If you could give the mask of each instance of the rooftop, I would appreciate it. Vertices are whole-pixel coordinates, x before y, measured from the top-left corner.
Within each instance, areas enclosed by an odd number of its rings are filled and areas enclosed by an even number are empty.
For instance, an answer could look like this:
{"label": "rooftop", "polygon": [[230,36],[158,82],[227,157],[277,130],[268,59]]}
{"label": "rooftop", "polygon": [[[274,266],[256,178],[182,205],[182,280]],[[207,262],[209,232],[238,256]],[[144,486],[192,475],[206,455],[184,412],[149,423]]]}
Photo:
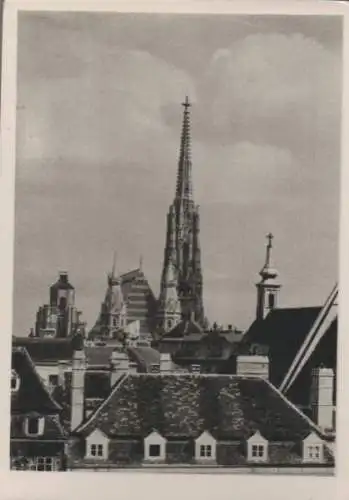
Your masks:
{"label": "rooftop", "polygon": [[258,378],[223,375],[183,374],[127,374],[114,387],[109,396],[93,414],[75,430],[77,434],[88,435],[93,429],[98,428],[108,436],[129,437],[139,438],[146,435],[155,429],[167,438],[197,438],[205,429],[219,439],[246,440],[258,430],[268,441],[288,441],[293,442],[302,440],[313,431],[320,435],[320,430],[275,389],[268,381]]}

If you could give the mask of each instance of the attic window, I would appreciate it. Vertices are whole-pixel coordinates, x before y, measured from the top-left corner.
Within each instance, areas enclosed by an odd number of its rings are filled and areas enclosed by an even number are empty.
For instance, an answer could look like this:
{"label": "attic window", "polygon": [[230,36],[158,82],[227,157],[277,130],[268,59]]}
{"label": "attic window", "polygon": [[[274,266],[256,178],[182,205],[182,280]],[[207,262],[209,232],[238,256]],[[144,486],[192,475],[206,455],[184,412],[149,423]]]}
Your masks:
{"label": "attic window", "polygon": [[149,457],[155,458],[160,457],[161,453],[161,448],[159,444],[151,444],[149,447]]}
{"label": "attic window", "polygon": [[248,439],[247,444],[248,461],[253,462],[266,462],[268,458],[268,442],[258,431]]}
{"label": "attic window", "polygon": [[16,371],[12,369],[11,374],[11,392],[17,392],[19,388],[20,383],[20,379]]}
{"label": "attic window", "polygon": [[155,430],[144,439],[144,459],[147,461],[164,461],[166,457],[166,439],[162,436]]}
{"label": "attic window", "polygon": [[311,433],[308,437],[304,439],[303,444],[303,461],[307,463],[323,463],[323,458],[324,448],[323,443],[320,437],[316,433]]}
{"label": "attic window", "polygon": [[304,451],[304,459],[307,463],[308,462],[318,463],[323,461],[323,445],[321,444],[311,444],[313,445],[309,445],[305,446]]}
{"label": "attic window", "polygon": [[38,436],[43,434],[44,426],[44,418],[42,417],[28,417],[25,421],[25,432],[27,436]]}
{"label": "attic window", "polygon": [[210,445],[201,445],[200,448],[200,458],[208,458],[212,456],[212,446]]}

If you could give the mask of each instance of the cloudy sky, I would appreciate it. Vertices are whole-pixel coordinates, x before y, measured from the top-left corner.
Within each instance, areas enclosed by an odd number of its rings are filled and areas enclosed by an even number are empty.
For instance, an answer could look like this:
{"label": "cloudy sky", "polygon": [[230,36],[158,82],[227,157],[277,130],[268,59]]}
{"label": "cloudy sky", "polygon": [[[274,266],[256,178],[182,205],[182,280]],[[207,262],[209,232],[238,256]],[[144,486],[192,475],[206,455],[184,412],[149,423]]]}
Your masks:
{"label": "cloudy sky", "polygon": [[255,284],[265,256],[265,234],[271,230],[275,236],[274,258],[283,285],[280,306],[317,305],[325,299],[337,277],[338,219],[339,204],[341,77],[341,20],[335,17],[215,16],[72,13],[22,13],[19,18],[14,329],[16,335],[26,335],[34,322],[37,307],[48,301],[48,288],[60,270],[68,270],[77,291],[77,304],[89,326],[94,321],[102,301],[114,249],[118,254],[118,269],[123,272],[138,266],[139,256],[143,254],[144,270],[154,290],[158,293],[165,238],[166,211],[174,196],[183,99],[187,93],[192,101],[192,126],[194,195],[201,208],[201,228],[205,310],[210,320],[247,327],[255,314]]}

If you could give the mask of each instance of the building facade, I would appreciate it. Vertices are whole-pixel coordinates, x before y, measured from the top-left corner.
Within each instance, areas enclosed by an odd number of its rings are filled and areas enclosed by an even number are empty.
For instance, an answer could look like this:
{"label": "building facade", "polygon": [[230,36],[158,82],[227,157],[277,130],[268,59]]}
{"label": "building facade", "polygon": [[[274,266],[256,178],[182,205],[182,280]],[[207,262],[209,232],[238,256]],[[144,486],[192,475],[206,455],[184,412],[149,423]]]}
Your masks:
{"label": "building facade", "polygon": [[15,347],[12,351],[11,394],[11,416],[10,451],[11,469],[18,470],[47,471],[61,471],[66,469],[65,445],[69,436],[62,425],[61,420],[62,407],[57,403],[41,380],[30,357],[25,348]]}
{"label": "building facade", "polygon": [[74,334],[78,329],[84,327],[80,321],[80,314],[75,305],[75,290],[69,281],[67,272],[61,272],[57,280],[50,288],[50,299],[49,304],[45,304],[38,309],[36,317],[35,332],[35,337],[44,337],[65,338]]}

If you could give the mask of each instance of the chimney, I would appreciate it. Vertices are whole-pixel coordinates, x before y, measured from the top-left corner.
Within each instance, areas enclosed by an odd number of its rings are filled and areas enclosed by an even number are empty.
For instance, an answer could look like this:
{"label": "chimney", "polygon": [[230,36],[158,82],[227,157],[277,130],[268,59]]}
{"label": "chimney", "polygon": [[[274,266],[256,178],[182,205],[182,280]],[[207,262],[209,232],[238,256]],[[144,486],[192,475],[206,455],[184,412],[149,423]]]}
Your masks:
{"label": "chimney", "polygon": [[73,430],[83,421],[84,417],[84,388],[85,382],[86,362],[86,358],[84,350],[80,349],[81,350],[75,350],[73,354],[72,365],[71,399],[71,430]]}
{"label": "chimney", "polygon": [[332,431],[334,428],[334,407],[333,403],[334,381],[334,374],[333,369],[321,367],[312,370],[311,402],[312,410],[312,417],[316,424],[324,431]]}
{"label": "chimney", "polygon": [[198,364],[191,364],[190,367],[190,371],[191,373],[195,373],[197,374],[201,373],[201,366]]}
{"label": "chimney", "polygon": [[160,372],[163,373],[168,373],[172,371],[172,361],[170,353],[160,353]]}
{"label": "chimney", "polygon": [[129,372],[129,360],[128,356],[126,352],[120,349],[113,349],[110,359],[111,379],[110,377],[111,386],[113,386],[120,378],[123,374]]}
{"label": "chimney", "polygon": [[64,387],[65,383],[65,373],[68,369],[68,362],[63,360],[59,361],[58,362],[58,384],[60,387]]}
{"label": "chimney", "polygon": [[269,379],[269,360],[267,356],[253,355],[241,355],[237,357],[236,368],[236,374],[240,376],[247,376],[260,377],[264,379]]}

